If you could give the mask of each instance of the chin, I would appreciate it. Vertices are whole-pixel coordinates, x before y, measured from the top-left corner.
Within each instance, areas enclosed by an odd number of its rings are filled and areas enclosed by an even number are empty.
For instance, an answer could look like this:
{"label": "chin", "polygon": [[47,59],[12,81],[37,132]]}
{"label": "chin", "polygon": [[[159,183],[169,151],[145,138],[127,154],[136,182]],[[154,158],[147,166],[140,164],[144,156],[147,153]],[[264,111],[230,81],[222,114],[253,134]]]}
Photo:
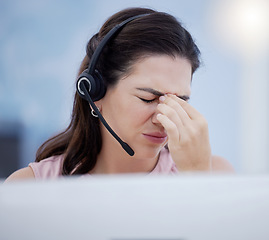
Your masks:
{"label": "chin", "polygon": [[135,151],[134,149],[135,153],[135,155],[134,156],[138,158],[150,159],[155,158],[156,158],[163,147],[163,146],[156,147],[155,145],[155,147],[149,146],[143,146],[139,148],[138,147]]}

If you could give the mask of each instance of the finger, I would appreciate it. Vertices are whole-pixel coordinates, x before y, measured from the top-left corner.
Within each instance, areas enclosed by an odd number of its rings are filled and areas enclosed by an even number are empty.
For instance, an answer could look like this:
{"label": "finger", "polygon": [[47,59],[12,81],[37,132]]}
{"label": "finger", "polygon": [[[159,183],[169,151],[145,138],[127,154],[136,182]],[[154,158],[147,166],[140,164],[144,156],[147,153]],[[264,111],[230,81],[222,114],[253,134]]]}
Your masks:
{"label": "finger", "polygon": [[180,133],[178,129],[178,128],[174,122],[170,120],[167,116],[160,113],[158,114],[157,115],[157,119],[162,125],[165,129],[167,133],[168,137],[168,144],[171,145],[178,145],[180,140]]}
{"label": "finger", "polygon": [[180,104],[185,111],[190,117],[191,121],[187,125],[185,120],[183,123],[186,128],[186,131],[188,128],[189,133],[193,136],[203,133],[208,131],[208,125],[207,121],[203,116],[202,114],[198,112],[195,108],[190,105],[190,104],[174,95],[170,95],[169,97]]}
{"label": "finger", "polygon": [[157,107],[158,112],[165,116],[177,126],[177,129],[182,129],[184,125],[180,117],[180,116],[176,110],[170,106],[166,104],[162,103],[159,103]]}
{"label": "finger", "polygon": [[168,94],[169,97],[175,101],[180,104],[180,105],[184,110],[189,117],[189,118],[193,120],[197,119],[201,119],[199,118],[203,117],[200,112],[199,112],[192,106],[187,102],[184,100],[174,95],[170,94]]}
{"label": "finger", "polygon": [[[172,116],[176,113],[177,115],[180,119],[184,126],[185,125],[189,125],[191,120],[188,114],[187,113],[176,99],[169,96],[168,96],[161,98],[160,96],[160,102],[164,104],[169,107],[164,114],[165,114],[171,118],[172,119],[173,119]],[[175,117],[174,115],[174,119],[175,121]],[[171,110],[173,109],[174,111]],[[176,98],[178,98],[177,96]]]}

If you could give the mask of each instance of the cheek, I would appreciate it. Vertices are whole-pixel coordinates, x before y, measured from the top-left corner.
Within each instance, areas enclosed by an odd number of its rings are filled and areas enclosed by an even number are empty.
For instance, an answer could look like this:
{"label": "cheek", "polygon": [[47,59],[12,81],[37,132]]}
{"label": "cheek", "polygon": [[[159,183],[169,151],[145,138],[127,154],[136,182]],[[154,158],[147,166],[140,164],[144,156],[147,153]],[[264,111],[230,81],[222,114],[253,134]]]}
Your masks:
{"label": "cheek", "polygon": [[144,124],[148,122],[148,121],[151,117],[153,113],[153,107],[149,105],[147,105],[142,102],[140,102],[135,99],[136,100],[126,102],[120,105],[122,106],[118,108],[118,111],[119,113],[129,126],[126,127],[128,127],[133,126],[131,127],[139,128],[143,126]]}
{"label": "cheek", "polygon": [[107,95],[102,107],[104,117],[114,130],[121,134],[132,131],[138,131],[142,130],[149,121],[154,113],[157,105],[153,104],[146,104],[136,97],[121,91],[121,93],[117,92],[113,92],[113,94],[109,94]]}

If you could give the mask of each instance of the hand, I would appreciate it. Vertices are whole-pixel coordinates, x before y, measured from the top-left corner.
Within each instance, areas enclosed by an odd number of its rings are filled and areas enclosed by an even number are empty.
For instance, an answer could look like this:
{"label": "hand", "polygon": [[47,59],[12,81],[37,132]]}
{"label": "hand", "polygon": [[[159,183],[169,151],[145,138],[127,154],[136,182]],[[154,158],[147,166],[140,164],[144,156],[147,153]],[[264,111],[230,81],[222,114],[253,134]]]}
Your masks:
{"label": "hand", "polygon": [[166,130],[168,137],[168,145],[170,153],[179,171],[191,171],[195,170],[200,171],[211,171],[211,150],[209,141],[209,137],[207,121],[205,119],[198,111],[185,101],[174,95],[170,94],[161,97],[157,108],[159,112],[157,119]]}

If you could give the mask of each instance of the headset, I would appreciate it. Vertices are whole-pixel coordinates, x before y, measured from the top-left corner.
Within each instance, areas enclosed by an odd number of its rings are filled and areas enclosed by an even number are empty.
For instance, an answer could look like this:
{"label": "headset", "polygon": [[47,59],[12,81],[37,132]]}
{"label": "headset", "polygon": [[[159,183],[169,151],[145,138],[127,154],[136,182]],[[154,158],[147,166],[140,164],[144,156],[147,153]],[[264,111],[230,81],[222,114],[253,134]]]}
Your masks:
{"label": "headset", "polygon": [[105,120],[95,104],[94,101],[98,101],[104,97],[106,92],[106,86],[103,79],[101,75],[96,68],[96,65],[101,54],[104,48],[107,44],[115,35],[119,33],[124,26],[135,19],[140,18],[150,14],[143,14],[135,16],[129,18],[112,28],[105,36],[99,44],[93,54],[90,62],[88,68],[81,73],[78,78],[76,86],[78,94],[84,99],[88,101],[90,105],[98,116],[100,120],[107,129],[112,135],[120,144],[125,151],[131,156],[134,156],[134,151],[126,142],[122,141],[120,137],[114,132]]}

